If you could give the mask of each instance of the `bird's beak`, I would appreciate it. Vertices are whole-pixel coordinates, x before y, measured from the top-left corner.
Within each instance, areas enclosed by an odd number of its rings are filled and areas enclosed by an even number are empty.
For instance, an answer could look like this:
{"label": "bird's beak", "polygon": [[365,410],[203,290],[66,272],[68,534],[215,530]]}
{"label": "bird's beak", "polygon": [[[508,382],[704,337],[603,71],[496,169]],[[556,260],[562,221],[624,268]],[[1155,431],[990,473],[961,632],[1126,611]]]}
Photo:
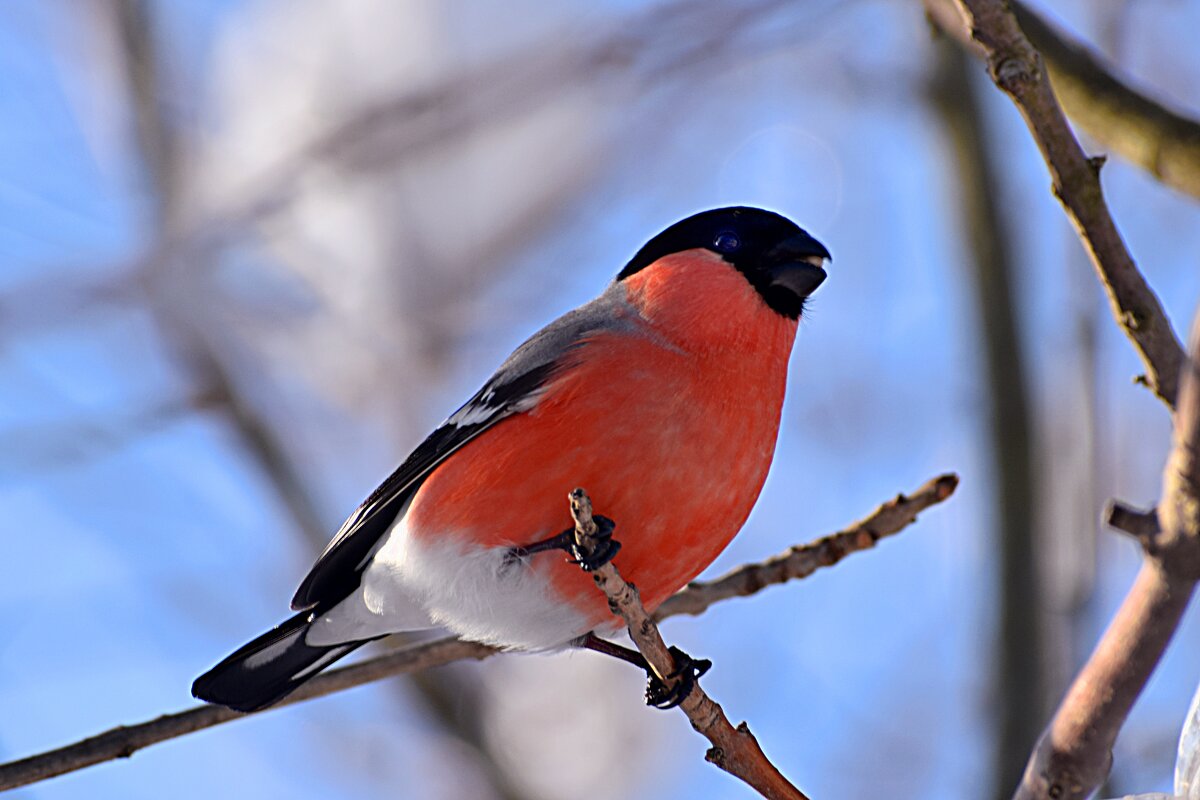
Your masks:
{"label": "bird's beak", "polygon": [[783,241],[766,254],[767,264],[767,271],[770,277],[769,286],[786,289],[800,298],[805,298],[818,288],[827,276],[825,266],[831,259],[829,252],[822,244],[810,236],[802,233]]}

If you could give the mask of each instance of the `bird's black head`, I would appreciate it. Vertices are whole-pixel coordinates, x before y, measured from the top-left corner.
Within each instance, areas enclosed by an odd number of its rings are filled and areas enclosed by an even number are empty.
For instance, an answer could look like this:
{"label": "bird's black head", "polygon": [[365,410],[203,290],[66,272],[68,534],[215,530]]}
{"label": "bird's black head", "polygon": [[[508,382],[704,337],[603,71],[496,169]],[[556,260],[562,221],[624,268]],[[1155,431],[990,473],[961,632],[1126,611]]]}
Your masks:
{"label": "bird's black head", "polygon": [[787,218],[773,212],[751,207],[729,207],[701,212],[671,225],[644,245],[618,275],[618,280],[626,279],[663,257],[691,249],[705,249],[717,254],[742,273],[774,311],[796,320],[803,310],[804,301],[827,277],[822,265],[831,258],[824,246]]}

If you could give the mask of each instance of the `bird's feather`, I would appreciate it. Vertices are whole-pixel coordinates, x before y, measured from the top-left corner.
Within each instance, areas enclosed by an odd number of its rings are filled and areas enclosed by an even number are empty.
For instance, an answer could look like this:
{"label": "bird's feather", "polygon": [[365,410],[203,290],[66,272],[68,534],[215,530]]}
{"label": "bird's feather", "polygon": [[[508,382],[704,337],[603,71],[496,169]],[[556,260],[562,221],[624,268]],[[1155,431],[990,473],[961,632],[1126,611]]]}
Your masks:
{"label": "bird's feather", "polygon": [[483,387],[426,438],[392,474],[347,519],[301,583],[292,601],[293,610],[309,609],[318,604],[331,607],[359,587],[362,572],[387,532],[402,514],[405,506],[425,478],[452,453],[506,417],[530,410],[556,374],[570,363],[571,354],[586,343],[589,334],[634,326],[636,314],[628,311],[624,287],[614,283],[601,297],[562,316],[532,336],[509,357]]}
{"label": "bird's feather", "polygon": [[364,644],[368,640],[351,641],[328,646],[310,646],[304,638],[312,615],[308,612],[301,612],[240,648],[194,681],[191,694],[199,699],[247,712],[257,710],[277,701],[318,672]]}

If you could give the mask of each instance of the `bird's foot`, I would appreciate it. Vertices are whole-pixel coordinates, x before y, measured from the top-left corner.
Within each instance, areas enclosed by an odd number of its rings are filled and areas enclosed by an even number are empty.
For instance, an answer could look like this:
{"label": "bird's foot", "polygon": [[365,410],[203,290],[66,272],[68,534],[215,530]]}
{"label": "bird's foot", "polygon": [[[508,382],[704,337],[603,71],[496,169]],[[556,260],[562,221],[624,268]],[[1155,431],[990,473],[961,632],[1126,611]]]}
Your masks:
{"label": "bird's foot", "polygon": [[662,710],[676,707],[691,693],[699,678],[711,668],[712,662],[706,659],[694,659],[674,645],[668,649],[675,662],[675,670],[664,680],[658,678],[641,653],[598,637],[590,632],[572,643],[576,646],[582,647],[614,657],[632,664],[645,671],[647,675],[646,703]]}
{"label": "bird's foot", "polygon": [[564,533],[569,534],[570,546],[569,552],[574,558],[567,560],[571,563],[579,565],[584,572],[593,572],[608,563],[616,556],[621,547],[620,542],[613,538],[615,523],[609,518],[596,514],[593,518],[598,530],[595,535],[596,545],[592,553],[588,554],[582,551],[576,543],[573,529]]}
{"label": "bird's foot", "polygon": [[645,696],[647,705],[664,710],[676,707],[690,694],[696,685],[698,678],[704,675],[713,665],[709,659],[694,659],[677,647],[672,646],[668,649],[675,661],[676,669],[664,680],[658,678],[651,670],[647,668],[648,681]]}
{"label": "bird's foot", "polygon": [[578,564],[584,571],[592,572],[612,560],[620,549],[621,545],[612,535],[616,524],[607,517],[597,515],[593,517],[597,527],[597,546],[591,554],[584,553],[576,544],[574,528],[569,529],[557,535],[530,545],[511,547],[507,556],[512,560],[523,559],[534,554],[551,550],[564,550],[570,557],[567,563]]}

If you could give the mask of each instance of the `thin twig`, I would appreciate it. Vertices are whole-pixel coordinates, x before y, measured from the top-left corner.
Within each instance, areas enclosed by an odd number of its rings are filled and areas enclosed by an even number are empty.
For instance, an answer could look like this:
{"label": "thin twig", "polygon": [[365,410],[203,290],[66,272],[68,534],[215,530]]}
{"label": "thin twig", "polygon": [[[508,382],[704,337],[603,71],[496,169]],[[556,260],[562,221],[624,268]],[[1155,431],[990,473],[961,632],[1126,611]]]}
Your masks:
{"label": "thin twig", "polygon": [[1107,209],[1098,174],[1103,159],[1087,157],[1076,139],[1059,106],[1043,68],[1042,59],[1024,35],[1008,5],[998,0],[956,0],[967,21],[972,38],[983,48],[992,80],[1014,101],[1028,125],[1048,167],[1054,191],[1077,230],[1107,294],[1113,315],[1133,344],[1146,368],[1146,383],[1170,409],[1174,410],[1184,352],[1158,299],[1138,269]]}
{"label": "thin twig", "polygon": [[[64,747],[0,765],[0,792],[30,784],[110,760],[130,757],[135,752],[148,746],[249,715],[216,705],[204,705],[130,726],[120,726]],[[447,637],[370,658],[352,665],[324,673],[307,682],[272,708],[282,707],[392,676],[429,668],[464,659],[483,659],[500,651],[485,645]]]}
{"label": "thin twig", "polygon": [[850,554],[873,548],[880,539],[896,534],[915,521],[919,513],[949,498],[959,483],[955,474],[944,474],[927,482],[911,494],[900,494],[881,505],[867,517],[840,531],[810,543],[793,547],[762,562],[743,565],[712,581],[693,582],[660,605],[653,617],[658,621],[677,615],[699,615],[715,603],[732,598],[752,595],[769,586],[807,577],[819,568],[833,566]]}
{"label": "thin twig", "polygon": [[[792,785],[768,759],[744,721],[735,728],[729,721],[720,705],[711,699],[699,684],[695,684],[680,705],[695,730],[712,743],[705,759],[745,782],[765,797],[774,800],[808,800],[805,794]],[[625,621],[630,637],[659,679],[672,689],[677,679],[670,678],[679,668],[654,622],[642,604],[637,590],[622,578],[612,561],[589,573],[608,600],[610,609]],[[576,545],[590,555],[595,550],[597,527],[593,519],[591,502],[583,488],[576,488],[569,495],[570,510],[575,523]]]}
{"label": "thin twig", "polygon": [[1193,324],[1188,367],[1181,379],[1173,448],[1167,462],[1157,516],[1160,526],[1152,525],[1148,513],[1131,512],[1118,505],[1109,518],[1136,535],[1144,547],[1145,559],[1133,586],[1104,635],[1071,686],[1032,755],[1014,800],[1084,800],[1105,780],[1111,766],[1113,744],[1131,708],[1153,672],[1178,625],[1200,578],[1200,309]]}
{"label": "thin twig", "polygon": [[[909,496],[899,495],[860,523],[801,548],[796,548],[758,565],[750,564],[711,584],[713,589],[706,589],[707,584],[692,585],[680,593],[687,598],[676,607],[671,598],[658,609],[657,620],[680,614],[698,614],[710,605],[725,598],[751,594],[774,583],[805,577],[820,566],[829,566],[849,554],[871,548],[878,538],[895,534],[914,520],[917,512],[950,496],[948,491],[929,491],[929,487],[948,482],[952,488],[958,479],[944,475],[929,482]],[[209,704],[128,726],[120,726],[72,744],[0,765],[0,792],[41,781],[107,761],[127,757],[148,746],[249,715]],[[488,646],[448,637],[409,646],[316,676],[271,709],[337,692],[396,675],[427,669],[464,659],[482,660],[500,651]],[[755,575],[756,588],[748,589],[746,583],[731,591],[740,574]],[[791,565],[782,571],[773,565],[786,558]],[[697,608],[697,596],[704,605]]]}
{"label": "thin twig", "polygon": [[1106,510],[1104,520],[1107,525],[1115,529],[1128,534],[1137,540],[1146,548],[1148,544],[1158,533],[1160,527],[1156,508],[1144,511],[1131,507],[1118,501],[1112,501]]}

